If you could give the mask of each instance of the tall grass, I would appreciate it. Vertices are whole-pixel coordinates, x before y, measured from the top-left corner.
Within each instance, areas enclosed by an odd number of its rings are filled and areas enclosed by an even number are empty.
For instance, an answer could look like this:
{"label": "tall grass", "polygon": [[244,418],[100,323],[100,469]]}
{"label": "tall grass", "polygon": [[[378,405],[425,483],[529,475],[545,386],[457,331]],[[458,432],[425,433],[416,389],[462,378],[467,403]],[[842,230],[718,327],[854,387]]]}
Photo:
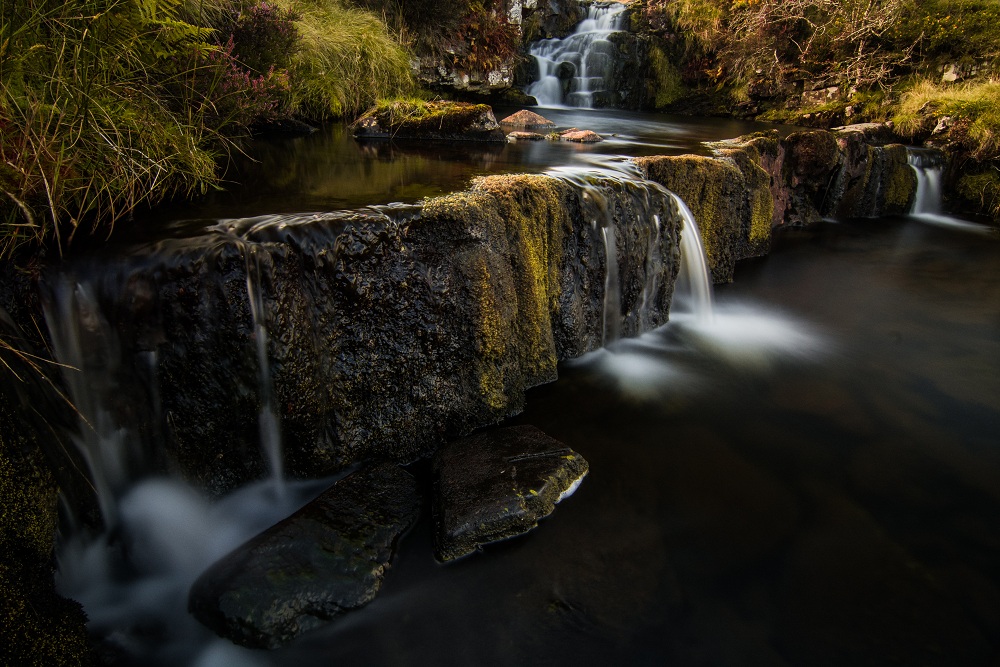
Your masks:
{"label": "tall grass", "polygon": [[173,193],[203,190],[214,182],[215,160],[203,147],[206,131],[196,114],[177,114],[164,104],[162,67],[156,77],[151,72],[162,57],[176,56],[198,42],[198,28],[175,19],[176,4],[148,2],[143,6],[124,0],[76,0],[62,4],[37,0],[17,0],[5,6],[0,36],[0,254],[7,257],[23,244],[53,239],[60,250],[82,226],[103,225],[107,230],[142,203],[154,203]]}
{"label": "tall grass", "polygon": [[995,80],[955,85],[943,85],[924,80],[919,82],[902,95],[893,121],[900,132],[913,136],[928,132],[941,116],[951,117],[953,132],[964,136],[952,136],[953,140],[967,143],[966,148],[979,158],[994,159],[1000,158],[1000,81]]}
{"label": "tall grass", "polygon": [[322,0],[279,0],[279,6],[260,0],[7,0],[0,4],[0,258],[8,257],[23,245],[50,243],[61,251],[80,230],[108,232],[140,206],[154,204],[166,198],[203,192],[216,185],[216,160],[250,125],[294,114],[315,120],[363,112],[379,98],[408,93],[413,86],[406,52],[374,14]]}
{"label": "tall grass", "polygon": [[290,68],[292,106],[305,116],[322,119],[356,114],[374,105],[378,99],[408,94],[413,88],[409,55],[397,39],[390,35],[384,22],[371,12],[348,8],[337,3],[320,0],[278,0],[280,5],[299,16],[295,24],[300,37],[298,49],[293,56]]}

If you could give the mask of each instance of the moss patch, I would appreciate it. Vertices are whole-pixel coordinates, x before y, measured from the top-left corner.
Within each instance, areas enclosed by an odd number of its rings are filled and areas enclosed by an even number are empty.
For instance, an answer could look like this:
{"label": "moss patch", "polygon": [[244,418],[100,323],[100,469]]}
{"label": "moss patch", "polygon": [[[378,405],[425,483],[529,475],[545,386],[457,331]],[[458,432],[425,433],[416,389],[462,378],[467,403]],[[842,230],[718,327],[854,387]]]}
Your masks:
{"label": "moss patch", "polygon": [[746,198],[746,182],[738,168],[731,162],[708,157],[687,155],[674,157],[639,158],[635,161],[647,174],[648,178],[661,184],[681,197],[691,210],[699,227],[712,277],[715,282],[728,282],[732,280],[736,260],[742,257],[750,224]]}

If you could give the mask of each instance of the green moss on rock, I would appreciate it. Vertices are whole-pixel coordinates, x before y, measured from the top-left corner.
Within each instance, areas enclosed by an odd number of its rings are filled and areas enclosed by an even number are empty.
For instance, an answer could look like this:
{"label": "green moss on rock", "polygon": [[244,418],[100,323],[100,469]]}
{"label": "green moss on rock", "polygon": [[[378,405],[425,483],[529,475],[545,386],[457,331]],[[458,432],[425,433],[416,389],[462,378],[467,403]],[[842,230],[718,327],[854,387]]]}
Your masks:
{"label": "green moss on rock", "polygon": [[639,158],[635,161],[645,172],[648,178],[663,185],[681,198],[691,210],[699,227],[709,266],[714,282],[731,282],[736,261],[744,255],[750,227],[750,213],[746,196],[746,180],[733,162],[702,156],[686,155],[680,156]]}
{"label": "green moss on rock", "polygon": [[387,139],[415,139],[466,140],[502,143],[506,141],[506,136],[500,127],[489,105],[446,101],[427,101],[415,99],[384,100],[358,119],[352,126],[354,135],[359,138]]}

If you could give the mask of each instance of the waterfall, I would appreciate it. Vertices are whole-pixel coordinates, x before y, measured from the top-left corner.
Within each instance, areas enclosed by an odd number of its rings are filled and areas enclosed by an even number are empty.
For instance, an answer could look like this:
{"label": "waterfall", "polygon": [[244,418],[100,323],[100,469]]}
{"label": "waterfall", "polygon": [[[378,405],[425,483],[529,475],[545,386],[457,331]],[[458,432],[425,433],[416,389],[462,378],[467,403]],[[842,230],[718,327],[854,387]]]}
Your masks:
{"label": "waterfall", "polygon": [[262,269],[260,257],[256,246],[250,245],[245,253],[247,281],[247,291],[252,315],[259,377],[260,396],[259,429],[261,447],[268,465],[275,491],[279,498],[284,496],[283,453],[279,418],[275,411],[273,403],[273,383],[268,352],[268,335],[262,285]]}
{"label": "waterfall", "polygon": [[911,214],[916,216],[927,215],[940,215],[942,195],[941,190],[941,180],[943,169],[940,156],[936,153],[914,149],[909,149],[908,154],[908,162],[916,174],[917,186]]}
{"label": "waterfall", "polygon": [[615,229],[612,225],[601,229],[606,253],[606,271],[604,297],[603,335],[602,344],[606,346],[620,338],[621,322],[621,303],[620,272],[617,257],[617,246]]}
{"label": "waterfall", "polygon": [[690,305],[696,318],[703,323],[710,323],[713,319],[713,292],[705,254],[696,220],[690,210],[680,197],[673,195],[681,213],[683,223],[681,231],[681,266],[679,281],[687,285],[690,298]]}
{"label": "waterfall", "polygon": [[607,39],[612,33],[620,31],[625,17],[625,5],[618,3],[590,5],[587,17],[577,25],[573,33],[563,39],[544,39],[530,45],[529,53],[537,62],[539,70],[539,80],[529,85],[526,90],[527,94],[536,98],[540,106],[569,106],[587,108],[595,108],[595,95],[610,89],[612,71],[616,46]]}
{"label": "waterfall", "polygon": [[987,226],[959,219],[942,212],[942,178],[944,167],[943,157],[939,151],[913,148],[908,148],[908,162],[916,175],[917,185],[913,203],[910,213],[911,217],[931,225],[981,234],[989,234],[991,229]]}
{"label": "waterfall", "polygon": [[111,405],[111,399],[123,400],[122,393],[116,379],[122,361],[116,335],[102,314],[92,286],[68,276],[61,276],[52,289],[52,293],[44,308],[45,316],[56,360],[61,366],[69,398],[77,411],[78,427],[72,438],[87,466],[105,522],[113,526],[118,520],[118,497],[131,481],[132,470],[139,467],[129,460],[142,457],[144,448],[136,441],[136,434],[119,425]]}

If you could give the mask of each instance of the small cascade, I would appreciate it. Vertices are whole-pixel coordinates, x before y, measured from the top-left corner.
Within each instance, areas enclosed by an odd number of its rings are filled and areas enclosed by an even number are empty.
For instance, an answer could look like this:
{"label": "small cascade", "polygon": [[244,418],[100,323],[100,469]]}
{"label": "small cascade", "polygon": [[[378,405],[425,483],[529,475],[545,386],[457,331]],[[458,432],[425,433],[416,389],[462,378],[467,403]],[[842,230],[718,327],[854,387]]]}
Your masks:
{"label": "small cascade", "polygon": [[567,106],[587,108],[604,105],[599,102],[595,105],[595,96],[610,89],[616,46],[607,39],[613,33],[621,31],[625,16],[626,5],[618,3],[594,4],[589,7],[587,18],[577,25],[573,33],[563,39],[546,39],[533,43],[529,48],[529,55],[535,58],[539,69],[539,80],[529,85],[526,90],[527,94],[536,98],[540,106]]}
{"label": "small cascade", "polygon": [[914,148],[908,148],[908,161],[916,176],[917,186],[913,204],[910,213],[911,217],[931,225],[981,234],[990,234],[990,227],[960,219],[942,212],[942,181],[944,166],[943,156],[939,151]]}
{"label": "small cascade", "polygon": [[[663,290],[669,281],[663,279],[664,267],[674,261],[670,254],[676,227],[665,221],[676,220],[676,214],[672,211],[671,194],[659,184],[646,180],[636,165],[630,161],[604,156],[595,156],[587,167],[561,167],[548,170],[546,175],[565,181],[579,190],[584,214],[602,245],[605,269],[601,345],[607,346],[625,337],[637,336],[662,324],[666,319],[670,290]],[[641,264],[633,260],[641,257]]]}
{"label": "small cascade", "polygon": [[116,335],[104,317],[91,285],[63,275],[53,287],[50,301],[45,304],[45,316],[56,359],[61,365],[69,399],[77,411],[78,427],[72,438],[87,466],[105,522],[113,526],[118,520],[118,498],[127,487],[135,470],[141,468],[135,459],[142,456],[143,448],[137,444],[135,434],[120,425],[114,414],[111,401],[122,396],[116,378],[122,360]]}
{"label": "small cascade", "polygon": [[250,245],[245,255],[247,279],[247,290],[253,321],[259,375],[260,401],[259,424],[260,444],[269,468],[275,492],[280,499],[285,495],[280,419],[274,409],[273,392],[273,383],[268,352],[268,331],[266,323],[266,311],[264,306],[262,276],[263,272],[260,256],[256,246]]}
{"label": "small cascade", "polygon": [[681,233],[681,268],[677,283],[687,285],[689,297],[689,305],[699,322],[710,323],[713,319],[713,292],[704,250],[695,218],[690,210],[680,197],[672,195],[680,210],[683,222]]}
{"label": "small cascade", "polygon": [[942,160],[938,153],[911,148],[908,152],[908,162],[915,172],[917,180],[916,192],[911,212],[914,216],[927,215],[940,215],[942,198],[941,181],[943,170]]}
{"label": "small cascade", "polygon": [[615,228],[611,225],[601,229],[606,255],[606,270],[604,298],[603,335],[602,345],[606,346],[618,340],[621,335],[621,298],[620,273],[617,257],[618,253]]}

